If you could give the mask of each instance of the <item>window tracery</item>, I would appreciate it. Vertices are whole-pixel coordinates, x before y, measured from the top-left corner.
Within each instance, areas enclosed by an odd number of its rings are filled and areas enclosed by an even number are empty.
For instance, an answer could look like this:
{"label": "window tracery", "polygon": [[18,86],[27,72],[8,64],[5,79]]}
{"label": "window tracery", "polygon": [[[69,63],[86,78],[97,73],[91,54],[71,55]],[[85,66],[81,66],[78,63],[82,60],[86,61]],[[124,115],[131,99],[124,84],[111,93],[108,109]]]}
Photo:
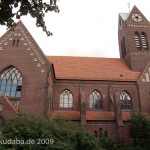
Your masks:
{"label": "window tracery", "polygon": [[97,91],[93,91],[90,95],[89,105],[90,109],[97,109],[102,108],[102,98],[101,94]]}
{"label": "window tracery", "polygon": [[0,95],[5,94],[9,97],[12,98],[17,98],[21,97],[22,83],[22,77],[19,71],[20,70],[18,70],[14,67],[12,66],[8,68],[1,73],[0,78]]}
{"label": "window tracery", "polygon": [[68,90],[64,90],[60,95],[59,107],[62,108],[73,108],[73,97],[72,93]]}
{"label": "window tracery", "polygon": [[132,104],[130,95],[125,91],[122,91],[120,94],[121,105],[121,109],[132,109]]}

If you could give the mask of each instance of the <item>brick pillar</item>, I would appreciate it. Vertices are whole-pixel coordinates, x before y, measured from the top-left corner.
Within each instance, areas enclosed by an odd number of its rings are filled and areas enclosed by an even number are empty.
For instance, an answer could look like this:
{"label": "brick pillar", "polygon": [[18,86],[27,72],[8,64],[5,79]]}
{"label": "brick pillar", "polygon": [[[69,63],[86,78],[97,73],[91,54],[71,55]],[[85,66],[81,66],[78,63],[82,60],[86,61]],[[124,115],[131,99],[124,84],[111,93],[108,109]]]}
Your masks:
{"label": "brick pillar", "polygon": [[114,102],[115,106],[116,111],[115,109],[116,115],[116,120],[118,127],[123,127],[123,123],[122,116],[121,107],[120,98],[120,94],[121,93],[117,92],[115,94],[115,104]]}
{"label": "brick pillar", "polygon": [[109,87],[109,94],[111,101],[113,105],[114,110],[114,114],[116,121],[117,134],[118,136],[117,135],[117,140],[120,144],[121,143],[125,141],[124,126],[122,118],[121,106],[120,99],[120,93],[118,92],[114,92],[112,87]]}
{"label": "brick pillar", "polygon": [[80,87],[80,113],[81,123],[82,125],[86,125],[86,103],[85,102],[86,94],[84,90],[82,84]]}
{"label": "brick pillar", "polygon": [[120,99],[120,94],[121,93],[117,92],[115,94],[115,105],[116,111],[115,109],[116,115],[116,123],[118,131],[118,142],[120,143],[124,143],[125,141],[124,126],[122,118],[121,106]]}
{"label": "brick pillar", "polygon": [[125,142],[125,138],[124,127],[118,127],[118,128],[119,141],[117,142],[121,143],[124,143]]}

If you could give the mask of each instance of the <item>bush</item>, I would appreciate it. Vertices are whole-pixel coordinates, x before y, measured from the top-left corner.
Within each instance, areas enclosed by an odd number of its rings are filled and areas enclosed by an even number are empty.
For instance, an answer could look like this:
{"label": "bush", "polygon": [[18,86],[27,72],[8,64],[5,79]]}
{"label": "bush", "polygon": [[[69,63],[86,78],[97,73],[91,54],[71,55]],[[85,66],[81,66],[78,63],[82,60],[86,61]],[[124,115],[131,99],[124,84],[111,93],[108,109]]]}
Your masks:
{"label": "bush", "polygon": [[118,146],[115,142],[115,141],[112,137],[108,137],[107,133],[106,135],[105,133],[102,129],[100,135],[100,143],[103,145],[101,146],[107,150],[118,150]]}
{"label": "bush", "polygon": [[2,130],[2,133],[0,139],[6,140],[15,139],[26,141],[30,139],[30,141],[33,140],[37,142],[40,142],[36,139],[41,139],[42,142],[46,142],[43,140],[47,140],[50,139],[49,143],[29,144],[17,144],[1,145],[1,146],[3,150],[7,149],[12,150],[50,150],[48,149],[57,150],[103,150],[101,149],[98,141],[94,136],[94,135],[87,133],[84,128],[81,127],[72,123],[64,121],[60,119],[59,119],[55,121],[51,121],[43,117],[36,117],[25,114],[25,115],[15,117],[8,121],[5,126]]}
{"label": "bush", "polygon": [[150,141],[150,119],[146,118],[145,116],[138,112],[132,112],[131,117],[130,125],[130,129],[131,137],[133,138],[134,144],[134,145],[138,145],[145,146],[149,144],[150,143],[149,139]]}

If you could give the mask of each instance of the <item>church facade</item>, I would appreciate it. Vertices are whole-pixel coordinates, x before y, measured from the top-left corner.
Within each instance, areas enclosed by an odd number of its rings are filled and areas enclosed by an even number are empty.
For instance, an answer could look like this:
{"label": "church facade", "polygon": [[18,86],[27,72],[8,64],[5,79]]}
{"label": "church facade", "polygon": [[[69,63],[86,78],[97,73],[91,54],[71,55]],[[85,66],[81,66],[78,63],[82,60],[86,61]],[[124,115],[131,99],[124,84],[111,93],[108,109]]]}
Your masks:
{"label": "church facade", "polygon": [[135,5],[130,13],[119,13],[118,31],[120,58],[103,58],[81,57],[59,56],[45,56],[44,54],[24,25],[20,20],[14,30],[7,31],[0,39],[0,122],[2,125],[4,121],[15,115],[25,112],[39,116],[42,115],[48,115],[51,119],[55,119],[59,116],[66,120],[70,120],[78,124],[82,124],[88,131],[94,133],[98,138],[103,130],[107,136],[114,136],[120,142],[130,143],[130,135],[129,124],[131,111],[140,111],[146,115],[150,115],[150,34],[150,23]]}

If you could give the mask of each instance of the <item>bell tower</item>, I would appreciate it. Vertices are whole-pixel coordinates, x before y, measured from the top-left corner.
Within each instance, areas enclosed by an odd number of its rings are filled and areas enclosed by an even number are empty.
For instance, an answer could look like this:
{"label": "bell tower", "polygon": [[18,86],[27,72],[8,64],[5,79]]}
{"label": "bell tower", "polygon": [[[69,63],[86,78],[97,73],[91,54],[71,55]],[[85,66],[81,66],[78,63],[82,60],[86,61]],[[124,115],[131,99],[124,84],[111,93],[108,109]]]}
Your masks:
{"label": "bell tower", "polygon": [[150,24],[148,20],[146,18],[140,11],[135,5],[130,13],[121,13],[119,14],[118,31],[118,39],[119,45],[120,57],[124,59],[127,63],[131,70],[140,72],[144,70],[144,69],[150,61]]}

